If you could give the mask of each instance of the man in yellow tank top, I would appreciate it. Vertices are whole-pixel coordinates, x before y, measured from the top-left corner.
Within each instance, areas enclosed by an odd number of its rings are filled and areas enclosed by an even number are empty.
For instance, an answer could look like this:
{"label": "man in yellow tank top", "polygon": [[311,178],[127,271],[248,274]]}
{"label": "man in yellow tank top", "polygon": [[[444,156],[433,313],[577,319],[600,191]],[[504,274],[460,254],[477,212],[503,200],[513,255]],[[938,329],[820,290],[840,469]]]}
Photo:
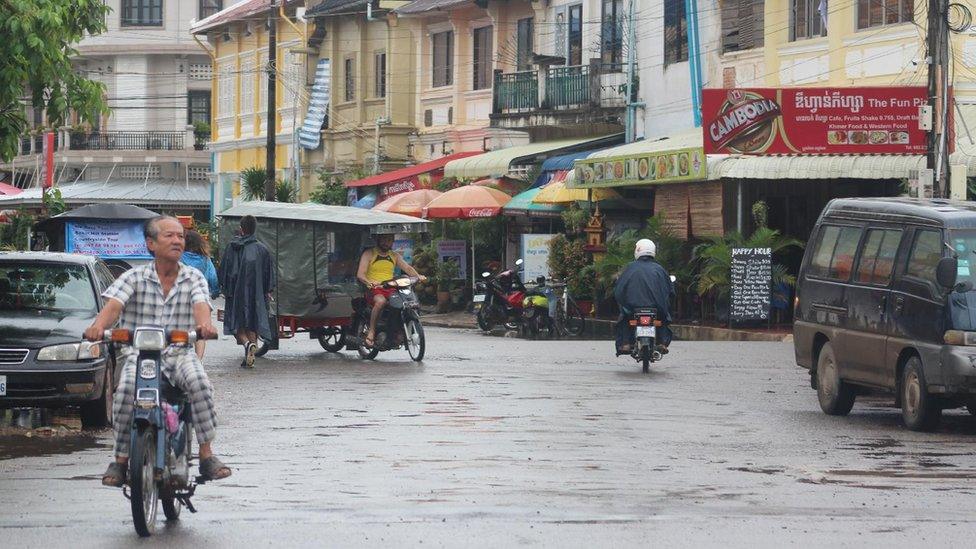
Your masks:
{"label": "man in yellow tank top", "polygon": [[418,278],[422,281],[426,280],[425,276],[421,275],[396,252],[392,250],[394,235],[390,234],[376,235],[376,246],[364,251],[361,257],[357,275],[357,279],[367,287],[367,299],[372,301],[372,309],[369,328],[366,339],[366,346],[371,347],[374,342],[376,325],[381,313],[394,289],[380,287],[381,283],[393,278],[395,268],[399,267],[407,275]]}

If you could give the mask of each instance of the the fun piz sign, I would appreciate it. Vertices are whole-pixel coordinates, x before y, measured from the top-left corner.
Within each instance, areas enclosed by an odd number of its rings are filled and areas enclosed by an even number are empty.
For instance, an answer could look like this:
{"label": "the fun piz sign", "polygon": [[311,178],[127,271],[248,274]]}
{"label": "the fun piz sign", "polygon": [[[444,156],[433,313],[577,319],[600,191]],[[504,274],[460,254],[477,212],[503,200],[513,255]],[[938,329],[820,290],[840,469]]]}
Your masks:
{"label": "the fun piz sign", "polygon": [[926,134],[918,128],[919,107],[927,103],[927,92],[925,87],[860,87],[856,88],[747,88],[703,90],[703,141],[706,154],[924,154],[926,150]]}

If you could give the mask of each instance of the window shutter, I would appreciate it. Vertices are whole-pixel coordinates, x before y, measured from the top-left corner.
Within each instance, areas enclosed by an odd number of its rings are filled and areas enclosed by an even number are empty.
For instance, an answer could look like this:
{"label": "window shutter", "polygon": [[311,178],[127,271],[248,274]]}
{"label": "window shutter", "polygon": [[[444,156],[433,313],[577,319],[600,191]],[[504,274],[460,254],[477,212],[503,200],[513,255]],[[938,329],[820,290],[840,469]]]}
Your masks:
{"label": "window shutter", "polygon": [[556,20],[554,36],[553,56],[562,57],[566,60],[566,64],[568,64],[567,54],[566,50],[567,40],[568,16],[566,6],[563,5],[556,8]]}
{"label": "window shutter", "polygon": [[722,1],[721,14],[722,42],[722,49],[723,53],[728,52],[740,50],[740,39],[741,35],[739,10],[742,0],[726,0]]}

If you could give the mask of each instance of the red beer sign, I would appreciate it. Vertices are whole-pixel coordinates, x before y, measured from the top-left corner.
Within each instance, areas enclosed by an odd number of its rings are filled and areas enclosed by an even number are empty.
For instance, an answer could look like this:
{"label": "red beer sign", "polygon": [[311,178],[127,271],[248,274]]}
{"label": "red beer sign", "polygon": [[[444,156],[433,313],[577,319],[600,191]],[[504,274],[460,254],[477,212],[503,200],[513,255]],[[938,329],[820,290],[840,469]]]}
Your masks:
{"label": "red beer sign", "polygon": [[704,147],[706,154],[924,154],[926,150],[926,133],[918,128],[919,107],[927,103],[926,87],[860,87],[856,88],[777,88],[703,89]]}

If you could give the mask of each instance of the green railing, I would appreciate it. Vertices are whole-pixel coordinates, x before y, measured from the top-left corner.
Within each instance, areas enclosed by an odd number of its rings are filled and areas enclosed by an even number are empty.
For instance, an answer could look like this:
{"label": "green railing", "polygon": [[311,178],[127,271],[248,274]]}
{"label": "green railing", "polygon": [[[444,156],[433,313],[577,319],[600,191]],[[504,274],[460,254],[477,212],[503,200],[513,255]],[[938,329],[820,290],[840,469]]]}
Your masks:
{"label": "green railing", "polygon": [[494,112],[499,113],[506,112],[535,110],[539,107],[538,100],[538,76],[535,70],[510,73],[496,73],[494,85]]}
{"label": "green railing", "polygon": [[581,64],[581,66],[553,67],[548,69],[546,77],[546,103],[549,108],[576,106],[582,106],[588,104],[590,100],[589,67]]}

